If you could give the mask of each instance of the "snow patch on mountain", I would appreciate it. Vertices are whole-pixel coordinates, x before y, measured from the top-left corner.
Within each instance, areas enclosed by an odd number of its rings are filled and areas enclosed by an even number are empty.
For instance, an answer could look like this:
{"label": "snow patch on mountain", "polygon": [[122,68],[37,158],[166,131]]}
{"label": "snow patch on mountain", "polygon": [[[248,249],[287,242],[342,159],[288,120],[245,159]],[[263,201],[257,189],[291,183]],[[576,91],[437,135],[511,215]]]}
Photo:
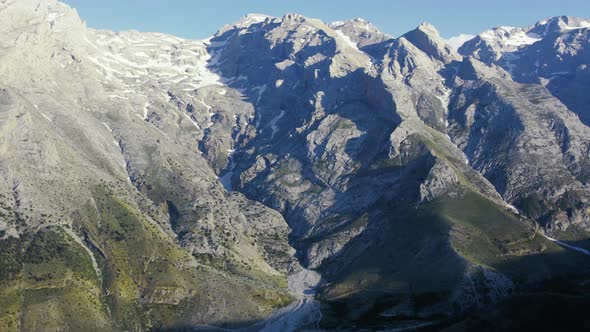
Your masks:
{"label": "snow patch on mountain", "polygon": [[351,38],[343,33],[342,31],[338,30],[334,30],[339,37],[349,46],[354,49],[360,52],[360,51],[357,44],[351,40]]}
{"label": "snow patch on mountain", "polygon": [[150,103],[148,102],[146,102],[143,109],[143,120],[146,120],[148,116],[148,109],[150,105]]}
{"label": "snow patch on mountain", "polygon": [[506,40],[506,45],[517,46],[530,45],[536,42],[541,40],[542,39],[535,35],[530,33],[526,33],[523,31],[519,31]]}
{"label": "snow patch on mountain", "polygon": [[64,15],[59,13],[53,12],[51,13],[49,13],[47,17],[47,21],[50,23],[52,23],[58,19],[60,17]]}
{"label": "snow patch on mountain", "polygon": [[185,40],[161,34],[141,34],[134,32],[113,33],[97,31],[96,45],[102,46],[95,55],[87,57],[89,60],[99,66],[101,70],[106,73],[106,81],[123,81],[133,78],[140,85],[144,82],[151,80],[157,80],[172,86],[180,86],[190,91],[206,86],[213,85],[224,86],[223,80],[212,68],[217,65],[218,57],[207,50],[213,46],[209,39],[198,41]]}
{"label": "snow patch on mountain", "polygon": [[512,47],[518,47],[526,45],[530,45],[542,39],[537,35],[533,33],[529,33],[521,29],[510,27],[503,26],[483,32],[480,36],[482,39],[493,42],[496,42],[503,46]]}

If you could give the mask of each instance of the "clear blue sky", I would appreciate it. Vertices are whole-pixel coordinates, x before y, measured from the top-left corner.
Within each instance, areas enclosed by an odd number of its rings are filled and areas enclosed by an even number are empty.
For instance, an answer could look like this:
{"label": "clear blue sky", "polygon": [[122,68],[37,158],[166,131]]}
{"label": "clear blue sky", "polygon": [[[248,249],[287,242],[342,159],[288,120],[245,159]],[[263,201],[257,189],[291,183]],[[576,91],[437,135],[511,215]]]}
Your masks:
{"label": "clear blue sky", "polygon": [[319,18],[327,22],[337,20],[361,17],[371,21],[383,31],[396,36],[414,28],[422,21],[427,21],[435,25],[444,37],[449,37],[462,33],[475,34],[490,27],[502,25],[513,26],[526,26],[547,17],[562,15],[578,16],[590,18],[590,0],[341,0],[98,0],[61,0],[77,9],[89,27],[113,30],[123,30],[134,29],[142,31],[162,32],[188,38],[202,39],[212,35],[222,26],[235,21],[247,13],[260,13],[277,16],[290,12],[299,13],[309,17]]}

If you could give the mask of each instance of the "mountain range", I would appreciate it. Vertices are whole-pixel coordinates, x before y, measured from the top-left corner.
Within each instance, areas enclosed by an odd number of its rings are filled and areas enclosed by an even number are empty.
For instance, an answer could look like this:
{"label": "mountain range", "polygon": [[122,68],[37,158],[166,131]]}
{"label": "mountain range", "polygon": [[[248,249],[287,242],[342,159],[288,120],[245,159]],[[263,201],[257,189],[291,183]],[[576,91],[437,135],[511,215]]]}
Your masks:
{"label": "mountain range", "polygon": [[208,40],[189,40],[158,33],[104,31],[87,28],[74,9],[55,0],[0,0],[0,331],[220,330],[231,329],[276,331],[385,329],[514,330],[589,326],[583,308],[590,303],[590,95],[590,19],[557,16],[523,28],[497,27],[480,34],[455,47],[441,36],[428,22],[399,37],[390,36],[363,19],[327,23],[293,13],[278,18],[254,13],[222,28]]}

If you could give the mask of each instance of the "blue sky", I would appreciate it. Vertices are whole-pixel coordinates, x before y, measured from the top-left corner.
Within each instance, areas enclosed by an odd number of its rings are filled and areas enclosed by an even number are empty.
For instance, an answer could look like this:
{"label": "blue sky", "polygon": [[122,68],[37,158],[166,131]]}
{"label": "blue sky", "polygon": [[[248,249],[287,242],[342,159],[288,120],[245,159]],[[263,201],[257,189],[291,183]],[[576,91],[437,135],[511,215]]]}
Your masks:
{"label": "blue sky", "polygon": [[337,20],[361,17],[371,21],[383,31],[396,36],[414,28],[422,21],[427,21],[435,25],[444,37],[451,37],[461,33],[476,34],[490,27],[503,25],[512,26],[526,26],[547,17],[562,15],[578,16],[590,18],[590,0],[383,0],[99,0],[61,0],[77,9],[89,27],[113,30],[123,30],[134,29],[142,31],[163,32],[187,38],[201,39],[210,36],[223,25],[233,22],[248,13],[260,13],[279,16],[289,12],[300,13],[309,17],[319,18],[327,22]]}

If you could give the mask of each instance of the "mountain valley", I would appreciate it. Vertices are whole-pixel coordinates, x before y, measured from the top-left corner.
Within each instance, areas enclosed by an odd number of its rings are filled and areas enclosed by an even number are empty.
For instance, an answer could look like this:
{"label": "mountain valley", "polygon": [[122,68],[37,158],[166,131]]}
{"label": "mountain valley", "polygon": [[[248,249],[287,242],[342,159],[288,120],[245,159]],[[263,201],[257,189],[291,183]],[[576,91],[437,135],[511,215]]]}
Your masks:
{"label": "mountain valley", "polygon": [[73,8],[55,0],[0,0],[0,331],[14,331],[325,330],[516,330],[528,327],[581,329],[589,323],[581,309],[590,303],[590,99],[590,19],[557,16],[523,28],[499,27],[484,32],[455,49],[428,22],[398,37],[389,36],[364,19],[326,23],[297,14],[274,17],[254,13],[224,27],[208,40],[189,40],[159,33],[102,31],[88,28]]}

